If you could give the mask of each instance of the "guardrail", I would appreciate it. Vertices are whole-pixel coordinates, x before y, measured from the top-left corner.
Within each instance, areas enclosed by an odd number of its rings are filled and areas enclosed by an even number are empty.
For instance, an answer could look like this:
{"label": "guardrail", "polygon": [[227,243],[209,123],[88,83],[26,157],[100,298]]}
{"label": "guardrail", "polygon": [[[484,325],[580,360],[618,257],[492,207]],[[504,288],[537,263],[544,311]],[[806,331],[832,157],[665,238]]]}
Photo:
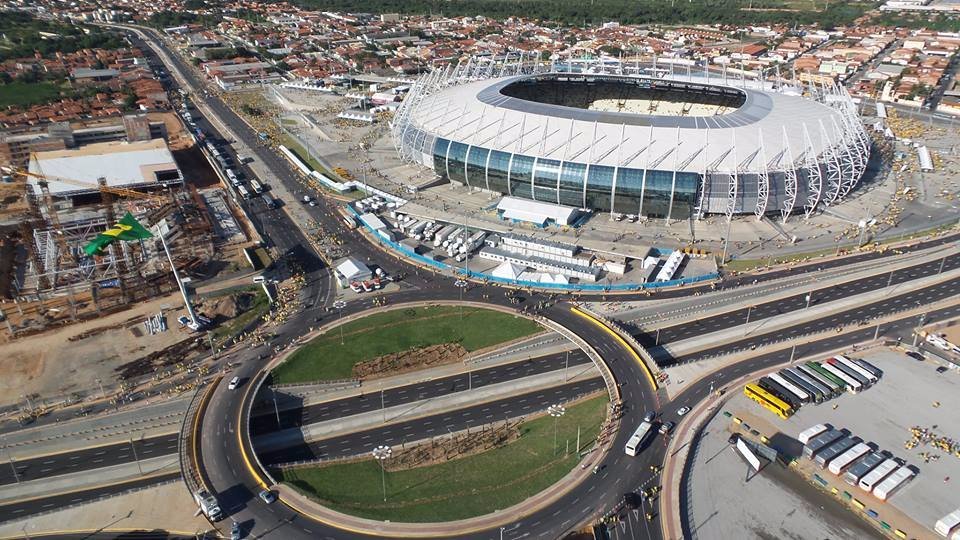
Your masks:
{"label": "guardrail", "polygon": [[622,326],[619,322],[599,314],[582,304],[577,304],[577,308],[600,320],[612,328],[633,347],[648,366],[651,365],[660,370],[662,369],[648,350],[643,346],[639,342],[635,337]]}
{"label": "guardrail", "polygon": [[620,389],[612,372],[597,351],[578,335],[565,327],[545,317],[539,316],[535,319],[542,324],[563,335],[587,353],[588,356],[600,372],[612,402],[620,402],[621,398]]}
{"label": "guardrail", "polygon": [[180,425],[180,436],[177,440],[177,450],[180,462],[180,475],[186,485],[191,497],[202,487],[206,487],[199,469],[194,461],[195,454],[193,445],[198,444],[193,435],[197,430],[197,424],[203,416],[203,412],[206,408],[207,398],[223,377],[218,375],[210,386],[205,389],[203,384],[197,385],[197,390],[194,394],[187,409],[183,414],[183,421]]}
{"label": "guardrail", "polygon": [[[251,398],[246,405],[246,409],[243,412],[244,417],[243,419],[244,425],[237,428],[242,429],[244,433],[250,434],[250,420],[252,416],[252,411],[254,403],[264,383],[268,378],[268,372],[261,372],[258,381],[252,391]],[[241,437],[240,445],[244,443],[244,439],[250,443],[250,448],[253,460],[258,468],[266,477],[269,481],[269,486],[278,484],[269,471],[263,464],[253,446],[252,440],[248,437]]]}

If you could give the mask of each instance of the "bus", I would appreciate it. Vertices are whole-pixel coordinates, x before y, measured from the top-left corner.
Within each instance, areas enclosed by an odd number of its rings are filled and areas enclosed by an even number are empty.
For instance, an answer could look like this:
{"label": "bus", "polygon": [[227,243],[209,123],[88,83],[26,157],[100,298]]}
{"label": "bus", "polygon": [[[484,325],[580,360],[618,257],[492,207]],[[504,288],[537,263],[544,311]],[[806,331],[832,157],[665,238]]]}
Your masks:
{"label": "bus", "polygon": [[861,478],[858,482],[858,487],[868,493],[878,484],[898,467],[899,465],[896,459],[888,458],[878,465],[872,470]]}
{"label": "bus", "polygon": [[803,457],[813,459],[821,452],[839,440],[845,437],[842,431],[834,429],[831,429],[812,437],[804,446],[802,453]]}
{"label": "bus", "polygon": [[341,219],[349,229],[355,229],[358,225],[356,220],[354,216],[345,207],[341,207],[337,210],[340,213]]}
{"label": "bus", "polygon": [[786,368],[791,370],[799,376],[804,377],[814,385],[823,390],[823,394],[824,398],[832,397],[839,394],[839,389],[832,385],[830,381],[826,380],[811,369],[806,366],[797,366],[790,368]]}
{"label": "bus", "polygon": [[277,208],[278,205],[276,200],[266,193],[261,193],[260,197],[261,197],[267,208],[272,209]]}
{"label": "bus", "polygon": [[625,446],[625,453],[630,456],[636,456],[652,429],[652,424],[647,421],[643,421],[636,430]]}
{"label": "bus", "polygon": [[757,382],[758,386],[777,397],[788,404],[794,409],[798,409],[801,404],[799,399],[778,383],[769,377],[761,377]]}
{"label": "bus", "polygon": [[757,384],[751,383],[744,386],[744,392],[746,396],[755,401],[763,407],[773,412],[782,419],[788,419],[794,412],[793,407],[788,403],[769,393]]}
{"label": "bus", "polygon": [[824,424],[817,424],[803,431],[798,435],[797,440],[806,445],[810,440],[827,431],[828,427]]}
{"label": "bus", "polygon": [[787,369],[782,369],[779,374],[784,378],[802,389],[810,395],[813,402],[819,403],[829,396],[821,389],[817,386],[813,384],[808,380],[798,375],[794,371]]}
{"label": "bus", "polygon": [[779,373],[772,373],[768,376],[795,396],[801,403],[807,403],[813,400],[811,395],[798,386],[789,381]]}
{"label": "bus", "polygon": [[849,392],[855,394],[859,392],[863,387],[861,383],[857,380],[836,367],[828,363],[820,364],[823,369],[832,374],[839,379],[842,380]]}
{"label": "bus", "polygon": [[252,189],[255,193],[259,194],[263,193],[263,189],[261,185],[257,180],[251,179],[250,181],[250,185]]}
{"label": "bus", "polygon": [[808,362],[804,367],[816,374],[820,379],[825,381],[835,388],[838,394],[848,390],[845,381],[836,376],[832,373],[824,369],[821,364],[814,362]]}
{"label": "bus", "polygon": [[861,367],[870,372],[878,379],[883,376],[883,371],[877,368],[865,360],[861,359],[853,359],[853,363],[854,362]]}
{"label": "bus", "polygon": [[829,465],[828,470],[835,475],[840,475],[844,470],[872,450],[870,446],[863,442],[859,442],[832,461]]}
{"label": "bus", "polygon": [[852,379],[853,379],[860,383],[864,389],[870,385],[869,379],[841,362],[840,362],[834,358],[830,358],[824,363],[842,372]]}
{"label": "bus", "polygon": [[240,185],[241,186],[237,186],[237,190],[240,195],[243,199],[247,200],[250,198],[250,194],[246,189],[244,186]]}
{"label": "bus", "polygon": [[821,469],[825,469],[833,460],[846,452],[861,442],[861,439],[857,437],[845,437],[826,448],[814,457],[814,461]]}
{"label": "bus", "polygon": [[887,458],[885,455],[877,451],[869,453],[861,459],[850,466],[844,475],[843,480],[847,483],[853,486],[857,486],[859,481]]}
{"label": "bus", "polygon": [[875,383],[879,379],[875,374],[859,365],[851,359],[841,355],[838,355],[833,357],[837,362],[846,366],[863,377],[871,384]]}
{"label": "bus", "polygon": [[889,476],[878,484],[873,490],[873,495],[882,501],[886,501],[893,493],[907,483],[916,473],[907,466],[902,466]]}

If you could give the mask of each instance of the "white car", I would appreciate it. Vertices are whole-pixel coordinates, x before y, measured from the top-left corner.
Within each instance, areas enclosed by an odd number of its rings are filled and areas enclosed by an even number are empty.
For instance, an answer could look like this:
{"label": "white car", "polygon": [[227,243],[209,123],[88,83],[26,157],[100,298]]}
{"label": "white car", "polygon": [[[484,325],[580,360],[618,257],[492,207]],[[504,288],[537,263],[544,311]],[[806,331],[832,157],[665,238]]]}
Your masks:
{"label": "white car", "polygon": [[228,390],[234,390],[238,387],[240,382],[240,377],[236,376],[232,378],[228,384]]}
{"label": "white car", "polygon": [[682,417],[686,414],[691,410],[689,406],[684,406],[677,411],[677,415]]}

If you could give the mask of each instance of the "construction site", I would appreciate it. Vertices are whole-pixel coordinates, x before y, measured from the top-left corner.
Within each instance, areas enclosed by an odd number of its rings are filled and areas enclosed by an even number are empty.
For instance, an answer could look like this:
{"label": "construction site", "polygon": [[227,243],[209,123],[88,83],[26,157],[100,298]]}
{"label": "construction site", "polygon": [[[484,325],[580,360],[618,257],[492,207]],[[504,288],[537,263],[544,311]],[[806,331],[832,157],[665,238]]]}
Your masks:
{"label": "construction site", "polygon": [[[214,227],[205,201],[194,186],[185,182],[163,138],[141,141],[101,142],[70,149],[30,153],[30,168],[7,166],[8,182],[3,185],[3,239],[0,269],[0,289],[5,300],[0,313],[10,337],[20,337],[61,325],[119,311],[131,304],[178,289],[169,267],[172,260],[182,272],[201,271],[214,254]],[[103,252],[89,257],[82,248],[128,212],[154,233],[154,238],[137,242],[110,243]],[[142,178],[108,178],[99,172],[109,160],[111,175],[140,169],[153,181],[147,182]],[[154,153],[168,156],[167,162],[158,167]],[[64,176],[59,170],[71,170],[74,177]],[[163,247],[164,240],[169,248],[169,258]]]}

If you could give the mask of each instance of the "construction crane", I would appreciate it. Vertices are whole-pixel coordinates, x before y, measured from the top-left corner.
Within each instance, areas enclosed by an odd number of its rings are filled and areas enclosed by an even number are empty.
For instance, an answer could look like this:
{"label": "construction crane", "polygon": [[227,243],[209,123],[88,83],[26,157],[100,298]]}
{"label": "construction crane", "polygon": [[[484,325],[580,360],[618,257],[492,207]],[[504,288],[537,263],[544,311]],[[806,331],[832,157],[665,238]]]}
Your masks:
{"label": "construction crane", "polygon": [[[150,193],[146,193],[123,187],[107,185],[105,178],[101,177],[96,184],[75,179],[29,171],[21,168],[9,166],[0,168],[7,174],[35,178],[40,189],[39,196],[47,210],[47,217],[54,231],[60,231],[62,227],[49,189],[49,183],[55,181],[88,189],[99,191],[106,210],[106,217],[108,225],[115,222],[113,203],[114,196],[137,199],[142,199],[166,202],[165,196]],[[60,265],[76,267],[79,263],[71,252],[63,234],[54,234],[57,245],[57,256]],[[126,270],[121,258],[117,258],[118,273],[122,274]],[[121,279],[121,291],[126,292]]]}

